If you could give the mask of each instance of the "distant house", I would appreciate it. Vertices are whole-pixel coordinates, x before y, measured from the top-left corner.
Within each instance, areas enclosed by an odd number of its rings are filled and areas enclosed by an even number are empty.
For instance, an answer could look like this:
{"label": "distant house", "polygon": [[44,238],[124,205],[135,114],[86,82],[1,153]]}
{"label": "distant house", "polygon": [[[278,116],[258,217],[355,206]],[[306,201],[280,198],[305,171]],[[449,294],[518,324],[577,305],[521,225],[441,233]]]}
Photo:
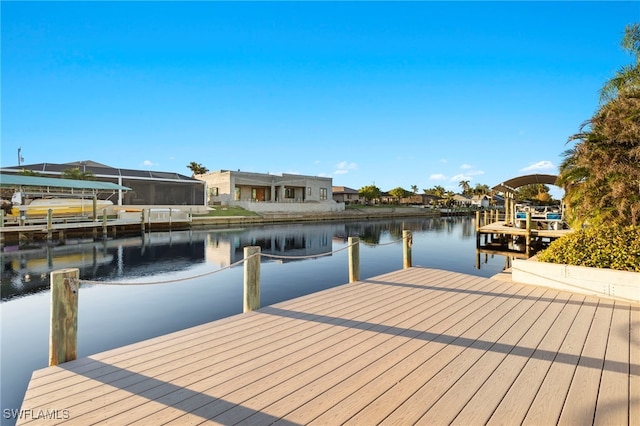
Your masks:
{"label": "distant house", "polygon": [[439,204],[443,201],[442,197],[436,196],[438,195],[426,194],[421,194],[421,196],[423,200],[423,204],[428,205],[437,205]]}
{"label": "distant house", "polygon": [[503,196],[498,194],[494,194],[492,197],[491,201],[493,206],[498,207],[504,207],[505,203],[505,200]]}
{"label": "distant house", "polygon": [[380,195],[380,203],[383,204],[394,204],[399,202],[398,198],[392,195],[388,192],[381,192]]}
{"label": "distant house", "polygon": [[436,195],[426,194],[413,194],[408,197],[402,198],[401,204],[424,205],[428,206],[429,205],[435,205],[439,203],[442,199]]}
{"label": "distant house", "polygon": [[453,197],[453,202],[456,206],[465,207],[469,207],[472,203],[472,202],[471,198],[465,196],[460,194],[455,194]]}
{"label": "distant house", "polygon": [[490,205],[490,197],[487,195],[474,195],[471,199],[471,204],[474,206],[481,208],[488,208]]}
{"label": "distant house", "polygon": [[241,207],[255,212],[311,212],[334,211],[343,209],[344,205],[335,202],[332,195],[332,178],[287,174],[279,175],[225,170],[221,170],[193,176],[206,183],[207,201],[208,205],[229,205]]}
{"label": "distant house", "polygon": [[424,204],[423,199],[421,194],[412,194],[407,197],[404,197],[400,199],[400,204],[415,205],[420,205]]}
{"label": "distant house", "polygon": [[412,194],[406,197],[398,198],[392,195],[388,192],[382,192],[380,197],[381,203],[386,204],[416,205],[433,205],[438,203],[441,199],[437,196],[426,194]]}
{"label": "distant house", "polygon": [[350,204],[361,204],[365,202],[365,198],[359,195],[359,191],[348,187],[342,186],[332,186],[332,196],[335,201],[339,203]]}

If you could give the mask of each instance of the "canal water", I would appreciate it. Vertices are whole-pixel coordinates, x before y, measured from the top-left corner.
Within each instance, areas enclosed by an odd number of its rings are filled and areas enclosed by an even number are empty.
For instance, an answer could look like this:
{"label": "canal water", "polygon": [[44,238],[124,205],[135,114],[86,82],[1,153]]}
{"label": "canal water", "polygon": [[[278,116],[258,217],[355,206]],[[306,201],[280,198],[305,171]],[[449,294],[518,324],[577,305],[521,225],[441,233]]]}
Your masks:
{"label": "canal water", "polygon": [[361,280],[402,268],[402,229],[412,230],[413,235],[412,258],[414,266],[430,267],[487,277],[493,276],[502,270],[506,260],[501,256],[482,256],[481,269],[476,269],[476,244],[474,219],[469,217],[447,217],[272,225],[225,229],[153,233],[134,238],[99,241],[68,241],[66,245],[3,252],[1,286],[1,391],[2,424],[14,424],[8,410],[19,409],[32,372],[47,366],[49,322],[49,274],[54,269],[79,268],[82,283],[79,292],[78,333],[78,357],[85,356],[236,314],[242,312],[243,270],[242,259],[245,246],[260,246],[262,253],[272,255],[261,259],[261,305],[265,306],[348,282],[348,262],[347,237],[356,236],[361,240],[360,255]]}

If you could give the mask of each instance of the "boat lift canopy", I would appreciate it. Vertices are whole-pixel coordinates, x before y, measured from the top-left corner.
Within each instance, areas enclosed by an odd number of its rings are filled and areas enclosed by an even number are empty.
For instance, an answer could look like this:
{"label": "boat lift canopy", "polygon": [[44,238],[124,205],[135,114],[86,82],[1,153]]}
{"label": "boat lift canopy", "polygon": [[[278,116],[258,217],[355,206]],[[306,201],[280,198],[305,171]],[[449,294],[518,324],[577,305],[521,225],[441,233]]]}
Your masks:
{"label": "boat lift canopy", "polygon": [[92,193],[103,192],[109,192],[126,191],[131,190],[131,188],[119,185],[111,182],[107,182],[88,180],[78,180],[55,178],[6,174],[0,174],[0,186],[5,187],[28,187],[31,189],[24,192],[34,192],[45,193],[64,192],[74,194],[78,194],[73,190],[78,190],[82,192],[89,189]]}
{"label": "boat lift canopy", "polygon": [[513,178],[503,182],[501,184],[497,185],[492,188],[495,191],[506,193],[514,193],[516,189],[522,186],[533,184],[543,184],[556,185],[557,175],[539,174],[532,174],[530,175],[526,175]]}

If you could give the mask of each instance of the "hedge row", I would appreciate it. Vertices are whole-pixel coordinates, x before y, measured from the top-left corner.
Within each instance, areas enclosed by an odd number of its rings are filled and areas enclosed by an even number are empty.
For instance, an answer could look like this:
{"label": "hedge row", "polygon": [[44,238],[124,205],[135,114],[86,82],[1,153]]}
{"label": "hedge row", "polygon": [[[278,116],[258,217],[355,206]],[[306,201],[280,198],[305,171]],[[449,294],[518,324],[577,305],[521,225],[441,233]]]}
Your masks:
{"label": "hedge row", "polygon": [[540,261],[573,265],[640,272],[640,227],[633,227],[598,226],[582,229],[553,241],[546,250],[539,253],[538,257]]}

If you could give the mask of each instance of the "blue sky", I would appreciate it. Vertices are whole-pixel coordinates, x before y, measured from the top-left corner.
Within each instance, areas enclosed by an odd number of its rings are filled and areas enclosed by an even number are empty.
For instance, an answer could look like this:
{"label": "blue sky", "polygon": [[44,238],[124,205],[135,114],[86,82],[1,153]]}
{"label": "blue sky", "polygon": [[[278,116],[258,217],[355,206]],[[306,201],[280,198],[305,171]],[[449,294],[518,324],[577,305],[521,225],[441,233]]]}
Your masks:
{"label": "blue sky", "polygon": [[632,58],[619,47],[625,26],[640,19],[640,2],[150,2],[1,2],[2,45],[2,166],[17,166],[17,150],[21,147],[24,164],[92,160],[115,167],[191,173],[186,166],[193,160],[212,170],[227,169],[269,173],[283,172],[332,177],[334,185],[356,188],[374,183],[383,190],[417,185],[420,190],[438,185],[457,192],[461,179],[493,186],[509,178],[530,173],[556,173],[568,138],[596,111],[601,85]]}

